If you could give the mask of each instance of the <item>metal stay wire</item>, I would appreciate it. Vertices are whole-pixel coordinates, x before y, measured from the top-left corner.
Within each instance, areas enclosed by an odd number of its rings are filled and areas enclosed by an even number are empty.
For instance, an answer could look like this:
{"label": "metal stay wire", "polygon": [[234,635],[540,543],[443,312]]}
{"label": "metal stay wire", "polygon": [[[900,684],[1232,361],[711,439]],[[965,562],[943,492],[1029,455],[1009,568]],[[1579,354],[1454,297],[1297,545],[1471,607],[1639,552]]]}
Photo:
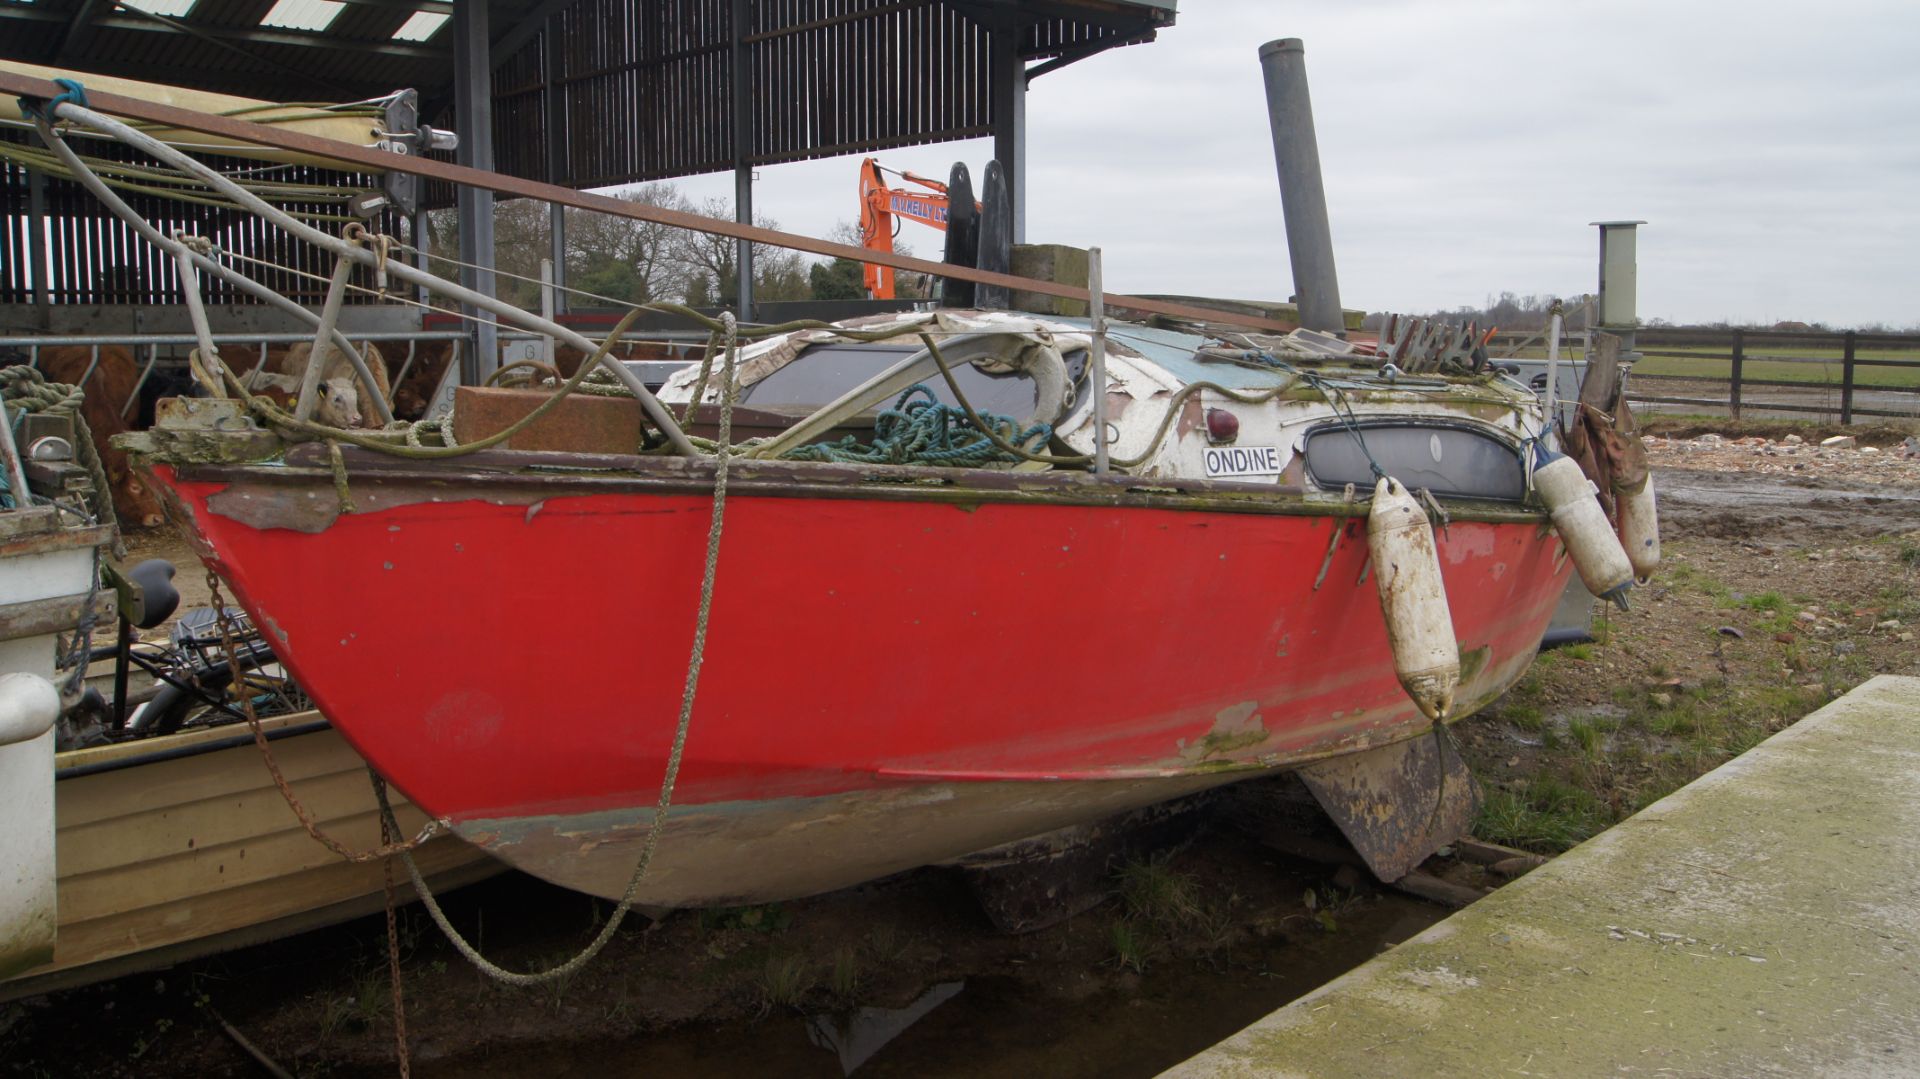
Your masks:
{"label": "metal stay wire", "polygon": [[[50,108],[56,116],[104,132],[176,168],[187,171],[281,229],[309,243],[370,268],[378,268],[382,260],[375,253],[297,221],[191,157],[119,121],[69,101],[61,101]],[[491,311],[500,317],[535,332],[551,335],[587,352],[593,352],[595,344],[572,329],[528,313],[495,297],[451,283],[399,261],[386,261],[385,271],[402,281],[432,289],[465,304]],[[602,355],[601,364],[637,398],[642,408],[679,455],[693,457],[701,455],[668,411],[637,376],[614,357]],[[350,358],[358,353],[349,343],[344,347]],[[42,138],[55,138],[50,129],[42,128]]]}

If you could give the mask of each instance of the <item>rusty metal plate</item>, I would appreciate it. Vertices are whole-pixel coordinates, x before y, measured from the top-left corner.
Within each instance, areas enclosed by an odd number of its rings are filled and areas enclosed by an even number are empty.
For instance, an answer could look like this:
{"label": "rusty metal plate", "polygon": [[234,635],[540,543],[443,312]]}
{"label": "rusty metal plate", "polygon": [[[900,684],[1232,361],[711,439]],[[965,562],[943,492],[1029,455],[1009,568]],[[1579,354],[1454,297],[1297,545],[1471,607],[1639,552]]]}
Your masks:
{"label": "rusty metal plate", "polygon": [[1430,734],[1359,753],[1344,755],[1302,767],[1298,773],[1312,794],[1376,876],[1385,883],[1400,879],[1440,848],[1468,834],[1478,803],[1478,790],[1470,772],[1448,738]]}

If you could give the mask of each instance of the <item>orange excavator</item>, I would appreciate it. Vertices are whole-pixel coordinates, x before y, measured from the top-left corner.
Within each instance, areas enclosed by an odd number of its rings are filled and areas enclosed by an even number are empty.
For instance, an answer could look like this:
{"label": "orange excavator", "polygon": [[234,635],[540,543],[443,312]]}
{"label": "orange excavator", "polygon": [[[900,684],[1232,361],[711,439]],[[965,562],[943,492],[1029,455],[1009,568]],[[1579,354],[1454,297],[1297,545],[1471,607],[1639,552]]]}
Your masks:
{"label": "orange excavator", "polygon": [[[886,168],[870,157],[861,161],[859,188],[861,210],[860,225],[863,246],[874,251],[891,252],[899,218],[910,219],[945,232],[948,228],[950,206],[948,185],[913,173]],[[873,299],[895,299],[895,275],[892,267],[866,263],[864,267],[864,285]],[[925,190],[889,187],[884,174],[889,173]],[[975,215],[965,215],[971,219],[982,209],[979,203],[972,203]]]}

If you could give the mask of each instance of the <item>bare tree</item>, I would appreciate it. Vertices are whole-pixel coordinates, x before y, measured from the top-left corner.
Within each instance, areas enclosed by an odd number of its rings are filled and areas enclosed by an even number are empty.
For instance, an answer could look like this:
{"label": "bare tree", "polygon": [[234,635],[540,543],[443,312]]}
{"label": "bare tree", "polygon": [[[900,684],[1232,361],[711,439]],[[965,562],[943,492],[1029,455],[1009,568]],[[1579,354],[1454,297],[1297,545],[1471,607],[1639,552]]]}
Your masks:
{"label": "bare tree", "polygon": [[[550,228],[545,204],[526,197],[496,202],[494,218],[495,238],[495,295],[500,299],[527,310],[538,309],[540,263],[549,250]],[[458,209],[446,208],[428,213],[429,270],[437,275],[458,281],[464,256],[460,247]],[[457,306],[437,293],[432,302],[441,307]]]}
{"label": "bare tree", "polygon": [[[836,258],[815,264],[809,270],[812,299],[865,299],[864,264],[854,259]],[[927,275],[898,270],[895,275],[895,291],[898,298],[917,299],[929,296]],[[863,246],[859,227],[850,221],[841,220],[828,233],[825,239],[853,246]],[[912,249],[896,236],[891,243],[894,254],[912,256]]]}
{"label": "bare tree", "polygon": [[[686,274],[685,297],[691,305],[737,306],[736,240],[730,237],[682,229],[677,256]],[[798,251],[766,244],[752,245],[755,300],[772,301],[806,299],[811,297],[808,275],[809,260]],[[695,211],[705,216],[731,221],[734,214],[730,200],[713,197]],[[762,228],[778,229],[777,221],[757,215],[754,223]]]}
{"label": "bare tree", "polygon": [[[615,300],[637,302],[680,296],[684,290],[685,268],[679,253],[681,230],[664,224],[575,209],[566,210],[568,280],[571,287]],[[650,183],[618,194],[622,200],[689,212],[693,206],[671,183]]]}

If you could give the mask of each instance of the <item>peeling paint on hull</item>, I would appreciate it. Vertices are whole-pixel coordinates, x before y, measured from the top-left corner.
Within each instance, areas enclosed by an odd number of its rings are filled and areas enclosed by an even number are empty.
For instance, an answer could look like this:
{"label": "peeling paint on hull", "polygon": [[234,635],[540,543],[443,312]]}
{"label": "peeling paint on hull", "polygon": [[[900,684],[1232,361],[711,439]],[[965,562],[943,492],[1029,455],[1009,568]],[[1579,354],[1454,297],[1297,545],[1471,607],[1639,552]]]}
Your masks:
{"label": "peeling paint on hull", "polygon": [[[1428,728],[1396,682],[1361,524],[1340,508],[1317,514],[1301,492],[1152,494],[1023,476],[1021,493],[966,492],[972,513],[953,514],[954,489],[851,488],[823,498],[743,472],[729,500],[708,649],[672,823],[640,901],[660,905],[771,900],[835,887],[1272,770],[1410,737]],[[564,479],[479,469],[437,479],[424,469],[367,468],[350,476],[357,514],[333,515],[328,473],[296,468],[155,468],[155,477],[255,620],[284,634],[276,649],[351,743],[417,803],[502,859],[563,885],[608,896],[622,890],[658,791],[687,664],[710,501],[677,463],[678,490],[647,475]],[[1439,548],[1461,647],[1487,654],[1460,690],[1460,715],[1488,701],[1525,670],[1567,578],[1537,517],[1510,511],[1456,515]]]}

